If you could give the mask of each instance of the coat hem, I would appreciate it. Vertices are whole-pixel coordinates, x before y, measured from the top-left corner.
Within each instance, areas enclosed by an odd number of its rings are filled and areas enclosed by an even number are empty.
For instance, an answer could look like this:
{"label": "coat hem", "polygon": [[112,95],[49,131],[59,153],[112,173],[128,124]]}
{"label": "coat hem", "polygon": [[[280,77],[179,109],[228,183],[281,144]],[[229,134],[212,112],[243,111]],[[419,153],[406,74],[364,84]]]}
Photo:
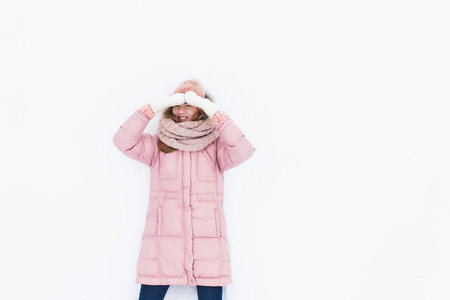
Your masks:
{"label": "coat hem", "polygon": [[231,284],[232,282],[231,276],[227,275],[222,276],[218,277],[197,277],[194,283],[190,282],[187,277],[179,277],[157,276],[145,276],[138,275],[135,280],[137,284],[154,285],[186,285],[195,286],[199,285],[204,286],[223,286]]}

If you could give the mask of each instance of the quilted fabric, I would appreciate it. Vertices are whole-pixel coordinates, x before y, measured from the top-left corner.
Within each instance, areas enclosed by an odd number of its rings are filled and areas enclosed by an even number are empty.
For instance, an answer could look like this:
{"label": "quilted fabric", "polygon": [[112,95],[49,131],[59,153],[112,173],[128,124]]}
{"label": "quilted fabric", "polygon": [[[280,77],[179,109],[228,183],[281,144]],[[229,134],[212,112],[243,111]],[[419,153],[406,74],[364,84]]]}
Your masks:
{"label": "quilted fabric", "polygon": [[142,134],[150,119],[138,109],[120,128],[114,136],[113,142],[116,147],[127,156],[151,167],[150,192],[145,226],[142,237],[137,267],[136,283],[152,285],[189,285],[222,286],[232,283],[229,252],[227,242],[226,222],[223,208],[224,192],[224,172],[242,163],[254,153],[255,149],[229,117],[222,118],[215,126],[220,135],[214,142],[202,150],[191,152],[178,150],[167,154],[160,151],[157,146],[157,135]]}

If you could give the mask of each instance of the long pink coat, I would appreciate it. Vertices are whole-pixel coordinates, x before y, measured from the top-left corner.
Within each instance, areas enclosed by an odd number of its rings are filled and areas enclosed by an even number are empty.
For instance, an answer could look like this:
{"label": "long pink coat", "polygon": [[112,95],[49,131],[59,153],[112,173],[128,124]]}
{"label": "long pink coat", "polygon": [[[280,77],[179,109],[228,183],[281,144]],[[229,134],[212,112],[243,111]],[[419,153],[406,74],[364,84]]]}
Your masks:
{"label": "long pink coat", "polygon": [[192,152],[178,150],[167,154],[160,151],[157,146],[157,135],[142,134],[150,119],[138,109],[120,128],[113,138],[114,145],[126,155],[151,167],[150,193],[145,227],[142,237],[137,269],[136,283],[151,285],[187,285],[222,286],[232,283],[227,239],[226,224],[223,206],[224,187],[223,182],[225,171],[238,165],[246,160],[254,153],[255,149],[231,119],[227,117],[221,119],[215,128],[221,136],[203,150]]}

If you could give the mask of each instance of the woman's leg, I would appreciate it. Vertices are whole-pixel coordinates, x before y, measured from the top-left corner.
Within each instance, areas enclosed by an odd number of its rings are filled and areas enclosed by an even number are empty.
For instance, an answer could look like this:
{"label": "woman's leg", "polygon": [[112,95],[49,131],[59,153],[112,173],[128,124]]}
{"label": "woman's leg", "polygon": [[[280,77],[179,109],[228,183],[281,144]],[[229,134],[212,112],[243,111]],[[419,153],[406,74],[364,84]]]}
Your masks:
{"label": "woman's leg", "polygon": [[222,300],[222,286],[197,286],[197,288],[198,300]]}
{"label": "woman's leg", "polygon": [[139,300],[163,300],[167,291],[168,290],[170,286],[168,285],[146,285],[142,284],[141,287],[140,291]]}

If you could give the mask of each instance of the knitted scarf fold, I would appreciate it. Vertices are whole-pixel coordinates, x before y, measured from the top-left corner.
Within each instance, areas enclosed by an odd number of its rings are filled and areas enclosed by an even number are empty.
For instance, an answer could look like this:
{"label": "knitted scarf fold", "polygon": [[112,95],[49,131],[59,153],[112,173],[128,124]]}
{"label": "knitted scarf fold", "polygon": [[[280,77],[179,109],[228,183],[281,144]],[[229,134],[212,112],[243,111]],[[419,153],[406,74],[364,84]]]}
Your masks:
{"label": "knitted scarf fold", "polygon": [[215,130],[215,126],[211,119],[195,121],[186,121],[177,123],[171,119],[169,119],[162,117],[159,123],[158,136],[161,141],[167,145],[173,148],[185,151],[197,151],[203,149],[214,141],[220,134]]}

